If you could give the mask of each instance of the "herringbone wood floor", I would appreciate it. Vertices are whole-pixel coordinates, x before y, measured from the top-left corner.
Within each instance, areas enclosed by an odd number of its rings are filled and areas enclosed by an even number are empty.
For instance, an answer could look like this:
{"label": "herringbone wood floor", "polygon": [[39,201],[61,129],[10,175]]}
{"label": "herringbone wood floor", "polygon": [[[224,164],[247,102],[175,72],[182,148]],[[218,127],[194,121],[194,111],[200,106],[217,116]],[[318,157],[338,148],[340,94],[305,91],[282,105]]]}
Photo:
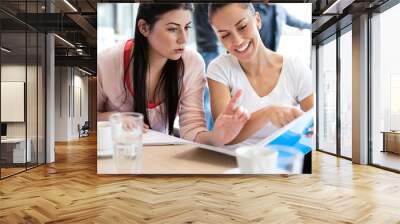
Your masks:
{"label": "herringbone wood floor", "polygon": [[108,176],[97,176],[96,171],[96,140],[92,137],[67,144],[56,144],[56,163],[40,167],[4,180],[0,181],[0,223],[40,223],[44,222],[55,223],[374,223],[400,223],[400,175],[375,168],[366,166],[352,165],[351,162],[318,152],[313,153],[313,174],[286,177],[278,176]]}

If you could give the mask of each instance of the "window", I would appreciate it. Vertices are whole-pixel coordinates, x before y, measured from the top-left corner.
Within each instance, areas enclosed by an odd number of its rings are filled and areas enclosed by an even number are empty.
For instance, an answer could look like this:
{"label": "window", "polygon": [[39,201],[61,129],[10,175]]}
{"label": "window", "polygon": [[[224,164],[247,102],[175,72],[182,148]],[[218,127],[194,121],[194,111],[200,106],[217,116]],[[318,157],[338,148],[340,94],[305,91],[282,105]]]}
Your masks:
{"label": "window", "polygon": [[336,153],[336,40],[332,36],[332,40],[324,44],[319,46],[318,51],[318,91],[319,89],[318,98],[318,135],[318,149],[324,151],[332,153]]}
{"label": "window", "polygon": [[[374,14],[371,20],[372,37],[371,56],[372,61],[371,84],[371,97],[370,101],[372,110],[370,115],[372,123],[371,127],[372,143],[372,162],[373,164],[397,170],[400,170],[400,158],[399,154],[388,151],[384,144],[385,141],[383,132],[388,132],[400,129],[400,102],[399,98],[400,94],[400,64],[398,60],[398,54],[400,51],[400,43],[399,45],[400,34],[395,27],[398,27],[398,21],[400,21],[400,6],[399,4],[379,14]],[[397,140],[392,142],[396,144],[394,148],[400,148],[400,132]]]}
{"label": "window", "polygon": [[[5,114],[9,117],[16,117],[12,115],[18,114],[17,119],[7,119],[6,115],[1,118],[2,126],[6,125],[7,129],[7,133],[5,133],[0,145],[0,179],[39,165],[45,163],[45,72],[45,35],[37,30],[29,28],[22,23],[7,15],[0,12],[0,17],[11,22],[1,24],[0,35],[0,42],[1,50],[0,65],[1,75],[0,77],[1,87],[9,87],[1,89],[2,99],[9,97],[13,95],[22,102],[20,107],[19,111],[12,111],[3,100],[0,106],[1,114]],[[26,12],[31,13],[41,12],[44,1],[36,1],[27,3],[22,2],[18,3],[21,14]],[[18,102],[8,102],[14,107],[13,103],[18,104]],[[16,27],[13,22],[21,25]]]}
{"label": "window", "polygon": [[351,30],[341,35],[340,40],[340,123],[340,135],[341,133],[340,141],[341,145],[340,149],[341,155],[350,158],[352,157],[352,34]]}

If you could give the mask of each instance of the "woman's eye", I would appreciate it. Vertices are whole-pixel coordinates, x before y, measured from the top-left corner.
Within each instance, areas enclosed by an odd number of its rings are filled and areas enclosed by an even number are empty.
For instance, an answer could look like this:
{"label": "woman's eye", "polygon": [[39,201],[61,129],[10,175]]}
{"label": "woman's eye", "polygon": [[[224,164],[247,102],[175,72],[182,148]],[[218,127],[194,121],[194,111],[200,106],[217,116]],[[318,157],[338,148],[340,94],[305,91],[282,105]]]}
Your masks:
{"label": "woman's eye", "polygon": [[168,28],[168,31],[173,32],[175,32],[179,29],[175,28]]}
{"label": "woman's eye", "polygon": [[185,30],[188,30],[192,28],[191,26],[187,26],[186,25]]}
{"label": "woman's eye", "polygon": [[239,30],[244,30],[247,26],[247,24],[239,28]]}
{"label": "woman's eye", "polygon": [[231,34],[227,34],[220,37],[222,38],[223,39],[229,36]]}

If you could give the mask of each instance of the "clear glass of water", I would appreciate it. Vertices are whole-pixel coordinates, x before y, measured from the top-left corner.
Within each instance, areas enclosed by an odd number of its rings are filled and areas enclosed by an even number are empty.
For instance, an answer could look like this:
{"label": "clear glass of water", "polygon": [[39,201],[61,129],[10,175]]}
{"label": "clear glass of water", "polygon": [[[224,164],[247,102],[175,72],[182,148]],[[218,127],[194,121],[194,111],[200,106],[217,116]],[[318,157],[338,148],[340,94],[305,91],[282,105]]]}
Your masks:
{"label": "clear glass of water", "polygon": [[124,112],[120,113],[116,113],[110,116],[109,120],[111,124],[112,130],[112,136],[114,148],[113,158],[116,170],[120,173],[133,173],[137,174],[141,172],[141,163],[142,151],[143,119],[143,115],[139,113],[131,112]]}

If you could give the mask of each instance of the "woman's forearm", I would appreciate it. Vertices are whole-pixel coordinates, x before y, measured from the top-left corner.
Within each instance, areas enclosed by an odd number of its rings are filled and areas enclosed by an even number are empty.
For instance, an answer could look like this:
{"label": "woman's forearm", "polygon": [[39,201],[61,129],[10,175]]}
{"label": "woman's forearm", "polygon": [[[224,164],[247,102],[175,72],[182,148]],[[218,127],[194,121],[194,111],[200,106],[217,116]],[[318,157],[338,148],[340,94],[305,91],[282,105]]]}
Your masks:
{"label": "woman's forearm", "polygon": [[114,113],[116,112],[97,112],[97,120],[100,121],[108,121],[110,116]]}
{"label": "woman's forearm", "polygon": [[[235,144],[241,142],[249,137],[262,128],[269,120],[268,116],[270,112],[269,113],[268,108],[264,108],[257,111],[252,114],[250,119],[243,128],[238,135],[234,140],[228,143],[229,144]],[[213,131],[209,131],[207,132],[202,132],[198,133],[194,141],[203,144],[211,145],[216,146],[222,146],[224,145],[221,139],[223,139],[223,136],[218,136],[217,132]],[[221,135],[223,135],[223,133],[218,133]]]}
{"label": "woman's forearm", "polygon": [[217,146],[223,146],[224,144],[219,140],[218,139],[215,132],[211,131],[206,131],[198,133],[194,141],[198,143],[203,144]]}
{"label": "woman's forearm", "polygon": [[268,107],[264,107],[264,108],[252,113],[249,120],[247,122],[235,139],[229,143],[227,144],[236,144],[241,142],[245,140],[261,129],[270,121],[269,116],[270,110],[269,112]]}

